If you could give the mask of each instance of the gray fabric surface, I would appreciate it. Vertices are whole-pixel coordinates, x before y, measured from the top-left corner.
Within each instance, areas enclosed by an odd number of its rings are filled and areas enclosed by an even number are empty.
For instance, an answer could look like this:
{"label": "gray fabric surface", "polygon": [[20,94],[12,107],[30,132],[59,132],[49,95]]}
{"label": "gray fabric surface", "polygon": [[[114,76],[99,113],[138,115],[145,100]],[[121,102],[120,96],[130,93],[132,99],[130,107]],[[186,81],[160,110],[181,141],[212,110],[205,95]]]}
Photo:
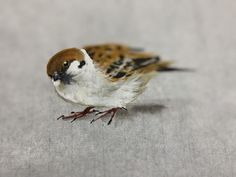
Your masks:
{"label": "gray fabric surface", "polygon": [[[82,1],[74,0],[69,1],[57,0],[25,0],[21,1],[11,0],[0,0],[0,83],[0,177],[7,177],[15,176],[24,177],[42,177],[46,176],[57,177],[91,176],[98,177],[142,176],[152,177],[156,176],[171,177],[231,177],[236,176],[236,68],[236,26],[235,22],[236,8],[236,0],[145,0],[141,1],[125,0]],[[128,112],[121,112],[110,126],[105,125],[108,119],[89,124],[92,116],[72,123],[55,120],[58,115],[80,110],[84,107],[69,104],[65,102],[56,95],[50,81],[46,75],[45,67],[50,56],[59,50],[70,47],[78,47],[88,43],[120,42],[139,47],[144,47],[151,51],[159,53],[165,58],[175,60],[177,66],[195,68],[196,72],[186,73],[175,73],[161,74],[151,81],[147,90],[137,101],[130,106]]]}

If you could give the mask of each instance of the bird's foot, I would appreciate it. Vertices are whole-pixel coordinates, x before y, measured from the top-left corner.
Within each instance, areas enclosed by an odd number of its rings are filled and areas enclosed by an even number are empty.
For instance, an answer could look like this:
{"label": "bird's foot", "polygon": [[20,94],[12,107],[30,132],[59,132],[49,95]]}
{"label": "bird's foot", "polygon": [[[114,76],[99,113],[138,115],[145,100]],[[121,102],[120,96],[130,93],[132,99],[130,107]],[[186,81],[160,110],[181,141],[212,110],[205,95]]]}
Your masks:
{"label": "bird's foot", "polygon": [[87,116],[89,114],[99,112],[93,108],[95,107],[90,106],[90,107],[85,108],[83,111],[79,112],[71,112],[71,115],[65,116],[63,115],[57,118],[58,121],[60,119],[65,120],[72,119],[71,123],[72,122],[73,122],[77,119]]}
{"label": "bird's foot", "polygon": [[123,107],[121,108],[122,107],[119,107],[115,108],[111,108],[111,109],[100,112],[100,111],[96,113],[96,115],[100,115],[100,116],[94,119],[91,119],[93,120],[89,123],[92,123],[98,120],[99,119],[103,118],[109,114],[111,114],[110,120],[108,121],[107,125],[109,125],[112,121],[115,115],[119,109],[122,109],[127,110],[127,109]]}

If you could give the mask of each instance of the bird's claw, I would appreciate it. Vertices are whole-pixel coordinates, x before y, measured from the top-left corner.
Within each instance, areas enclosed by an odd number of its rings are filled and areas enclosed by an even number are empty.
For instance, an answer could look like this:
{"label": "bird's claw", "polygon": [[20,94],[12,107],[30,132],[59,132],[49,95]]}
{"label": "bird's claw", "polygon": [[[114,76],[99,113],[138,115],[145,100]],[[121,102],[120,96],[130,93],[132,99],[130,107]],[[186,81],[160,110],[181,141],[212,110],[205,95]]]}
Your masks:
{"label": "bird's claw", "polygon": [[110,125],[113,119],[111,117],[107,124],[108,125]]}
{"label": "bird's claw", "polygon": [[[97,120],[102,118],[109,114],[111,114],[110,120],[108,121],[107,125],[110,125],[113,119],[113,118],[118,110],[121,109],[128,111],[127,110],[125,107],[119,108],[114,108],[104,111],[100,111],[92,108],[95,108],[93,107],[88,107],[81,112],[71,112],[72,115],[67,116],[61,115],[61,116],[57,118],[57,120],[61,119],[65,120],[70,119],[72,119],[71,122],[72,123],[76,120],[85,116],[92,113],[95,113],[95,116],[99,115],[101,116],[98,116],[100,117],[95,118],[90,121],[90,125],[91,124]],[[103,114],[101,115],[100,114]]]}
{"label": "bird's claw", "polygon": [[[108,110],[102,111],[97,112],[95,115],[100,115],[100,116],[96,118],[95,118],[89,123],[92,123],[98,120],[99,119],[100,119],[108,115],[109,114],[111,114],[110,120],[108,121],[107,125],[110,125],[113,119],[113,118],[118,110],[121,109],[127,110],[127,109],[123,107],[122,108],[116,107],[118,108],[112,108]],[[99,114],[103,114],[101,115]]]}
{"label": "bird's claw", "polygon": [[94,115],[96,116],[103,113],[105,112],[97,111],[98,112]]}
{"label": "bird's claw", "polygon": [[126,111],[128,111],[128,109],[124,107],[120,108]]}
{"label": "bird's claw", "polygon": [[57,118],[57,120],[61,119],[65,117],[66,116],[62,115],[61,116]]}
{"label": "bird's claw", "polygon": [[91,111],[94,113],[97,113],[101,111],[95,109]]}
{"label": "bird's claw", "polygon": [[92,119],[90,122],[91,125],[94,121],[95,123],[95,119]]}
{"label": "bird's claw", "polygon": [[71,123],[75,121],[75,120],[86,116],[91,113],[93,113],[98,110],[96,110],[92,109],[95,107],[90,107],[92,106],[88,107],[82,111],[80,112],[71,112],[71,115],[65,116],[63,115],[57,118],[57,120],[61,119],[65,120],[72,119],[71,122]]}
{"label": "bird's claw", "polygon": [[77,118],[75,118],[69,123],[73,123]]}

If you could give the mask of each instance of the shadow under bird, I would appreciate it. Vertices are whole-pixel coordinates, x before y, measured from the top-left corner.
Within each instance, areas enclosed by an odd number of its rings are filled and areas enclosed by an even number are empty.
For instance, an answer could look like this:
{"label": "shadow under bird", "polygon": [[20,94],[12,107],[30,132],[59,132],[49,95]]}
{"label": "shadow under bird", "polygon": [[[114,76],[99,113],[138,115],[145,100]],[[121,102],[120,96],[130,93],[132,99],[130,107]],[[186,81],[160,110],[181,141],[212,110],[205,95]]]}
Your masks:
{"label": "shadow under bird", "polygon": [[[168,61],[162,61],[159,56],[136,48],[118,44],[101,44],[99,45],[91,45],[80,48],[71,48],[63,50],[55,54],[49,61],[47,65],[47,74],[51,79],[57,93],[64,99],[71,102],[87,106],[87,108],[80,112],[72,112],[71,115],[65,116],[63,115],[58,118],[64,120],[71,119],[72,121],[93,113],[97,116],[91,122],[91,123],[108,115],[110,115],[110,119],[107,124],[110,124],[115,115],[118,110],[122,109],[126,110],[126,106],[137,98],[145,89],[148,83],[158,72],[167,71],[182,71],[186,69],[176,68],[170,66],[172,62]],[[100,111],[95,108],[108,108],[104,111]]]}

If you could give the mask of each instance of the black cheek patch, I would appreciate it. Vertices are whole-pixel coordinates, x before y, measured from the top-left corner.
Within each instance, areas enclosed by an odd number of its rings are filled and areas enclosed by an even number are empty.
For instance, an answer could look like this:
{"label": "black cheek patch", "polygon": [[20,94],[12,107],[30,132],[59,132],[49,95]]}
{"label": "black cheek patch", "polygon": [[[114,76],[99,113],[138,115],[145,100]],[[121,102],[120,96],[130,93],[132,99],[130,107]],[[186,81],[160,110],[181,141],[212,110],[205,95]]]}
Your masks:
{"label": "black cheek patch", "polygon": [[83,59],[80,63],[80,66],[79,64],[78,68],[82,68],[85,64],[85,61]]}

